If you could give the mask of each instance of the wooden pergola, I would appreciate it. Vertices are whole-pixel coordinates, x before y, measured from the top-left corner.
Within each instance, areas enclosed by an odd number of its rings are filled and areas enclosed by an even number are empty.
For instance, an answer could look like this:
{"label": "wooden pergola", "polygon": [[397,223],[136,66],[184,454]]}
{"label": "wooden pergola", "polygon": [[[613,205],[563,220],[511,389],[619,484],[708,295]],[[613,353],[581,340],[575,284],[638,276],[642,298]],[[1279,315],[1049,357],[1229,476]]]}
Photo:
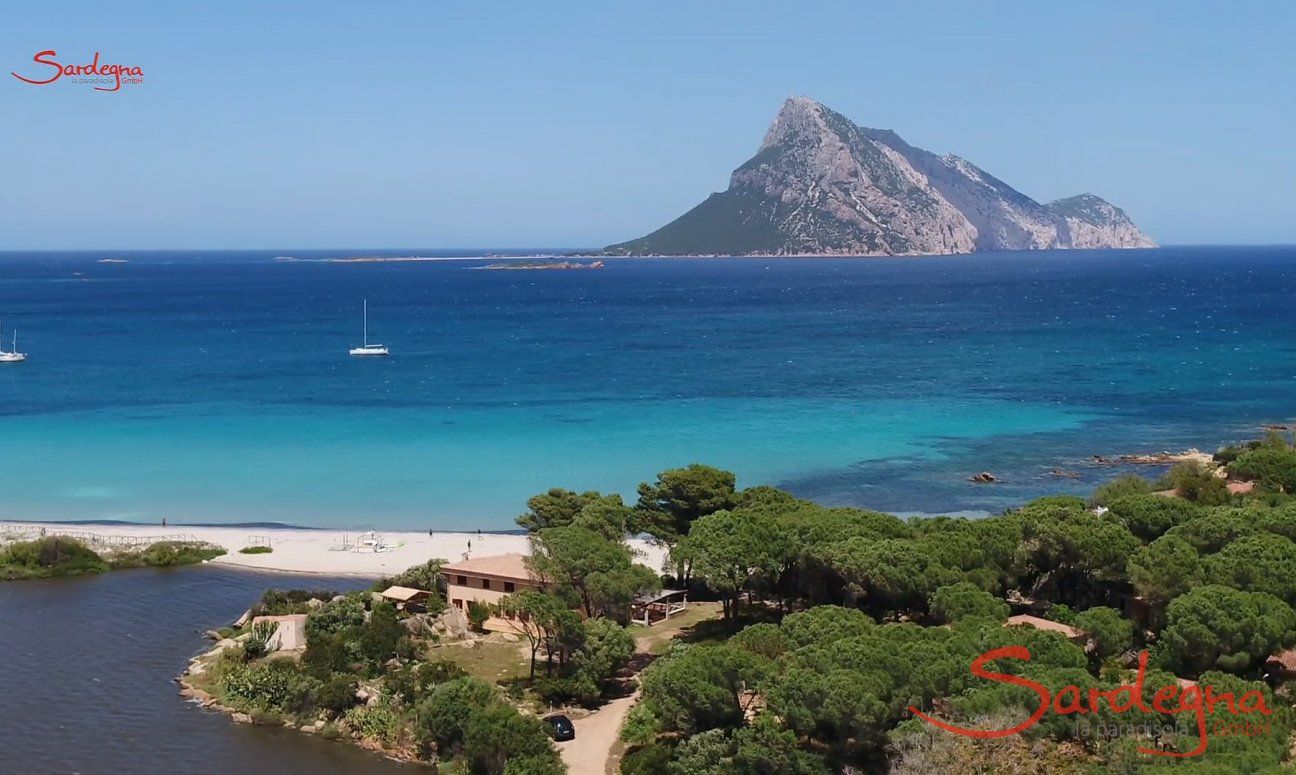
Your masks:
{"label": "wooden pergola", "polygon": [[671,589],[642,595],[635,600],[631,609],[631,617],[633,621],[649,626],[658,621],[666,620],[671,616],[685,611],[687,607],[687,590],[680,590]]}

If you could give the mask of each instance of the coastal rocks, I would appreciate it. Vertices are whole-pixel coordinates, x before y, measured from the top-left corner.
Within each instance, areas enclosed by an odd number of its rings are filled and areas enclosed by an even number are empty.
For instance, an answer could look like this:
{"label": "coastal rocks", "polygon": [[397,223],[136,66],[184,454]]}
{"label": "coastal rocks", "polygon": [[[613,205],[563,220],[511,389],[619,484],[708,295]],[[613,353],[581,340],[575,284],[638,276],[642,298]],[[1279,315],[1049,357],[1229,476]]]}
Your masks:
{"label": "coastal rocks", "polygon": [[235,712],[231,714],[232,720],[237,723],[250,724],[254,723],[252,717],[248,714],[240,712]]}
{"label": "coastal rocks", "polygon": [[995,483],[999,481],[995,475],[987,471],[984,471],[969,477],[969,480],[975,483]]}
{"label": "coastal rocks", "polygon": [[1094,455],[1091,460],[1097,465],[1171,465],[1181,462],[1193,462],[1209,465],[1214,464],[1213,456],[1194,448],[1190,448],[1181,452],[1172,452],[1166,451],[1150,454],[1124,454],[1114,457],[1099,455]]}
{"label": "coastal rocks", "polygon": [[240,629],[245,626],[251,620],[252,614],[250,609],[244,612],[232,625],[235,629]]}

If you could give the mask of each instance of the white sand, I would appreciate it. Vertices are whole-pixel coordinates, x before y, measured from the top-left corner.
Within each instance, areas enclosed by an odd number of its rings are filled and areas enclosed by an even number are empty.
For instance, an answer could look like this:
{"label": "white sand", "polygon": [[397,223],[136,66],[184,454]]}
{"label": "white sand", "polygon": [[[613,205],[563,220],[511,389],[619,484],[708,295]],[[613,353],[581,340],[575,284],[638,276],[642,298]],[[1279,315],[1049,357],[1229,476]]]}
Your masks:
{"label": "white sand", "polygon": [[[144,544],[157,540],[199,540],[224,547],[228,553],[211,562],[260,570],[376,577],[392,575],[433,558],[457,561],[463,559],[471,541],[471,557],[510,553],[531,553],[527,536],[436,531],[431,537],[425,532],[377,532],[388,549],[383,552],[340,550],[344,542],[354,545],[364,533],[329,529],[170,526],[163,528],[159,525],[73,525],[52,523],[4,522],[0,524],[0,535],[20,533],[35,535],[43,528],[47,535],[63,534],[101,542],[138,542]],[[632,548],[641,554],[639,561],[657,571],[661,570],[664,554],[661,548],[636,539],[629,542]],[[274,551],[267,554],[240,554],[239,549],[267,541]]]}

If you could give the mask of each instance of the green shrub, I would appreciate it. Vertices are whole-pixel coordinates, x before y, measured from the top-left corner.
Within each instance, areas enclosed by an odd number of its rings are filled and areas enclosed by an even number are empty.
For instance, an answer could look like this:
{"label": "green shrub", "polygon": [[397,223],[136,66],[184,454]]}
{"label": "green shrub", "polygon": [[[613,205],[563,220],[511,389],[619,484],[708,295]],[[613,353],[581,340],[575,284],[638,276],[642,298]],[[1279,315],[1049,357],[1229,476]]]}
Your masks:
{"label": "green shrub", "polygon": [[930,603],[931,612],[936,621],[951,624],[967,618],[976,617],[988,618],[1000,623],[1007,619],[1009,612],[1008,604],[969,582],[961,582],[938,588],[932,595]]}
{"label": "green shrub", "polygon": [[273,552],[273,547],[262,545],[246,546],[238,551],[239,553],[247,555],[268,554]]}
{"label": "green shrub", "polygon": [[41,578],[105,572],[110,566],[96,553],[77,540],[71,538],[51,536],[32,541],[15,543],[0,552],[0,578],[7,579]]}
{"label": "green shrub", "polygon": [[298,672],[296,666],[290,662],[278,660],[242,666],[228,666],[222,673],[220,681],[229,701],[242,707],[268,709],[281,709],[291,699],[298,680]]}
{"label": "green shrub", "polygon": [[153,543],[142,551],[121,553],[111,559],[112,568],[125,568],[148,567],[162,568],[198,564],[226,554],[226,549],[203,543],[161,541]]}
{"label": "green shrub", "polygon": [[318,633],[313,635],[308,635],[307,646],[302,658],[302,666],[309,673],[323,680],[335,673],[345,673],[351,671],[357,660],[343,635]]}
{"label": "green shrub", "polygon": [[1121,475],[1096,488],[1090,500],[1092,506],[1109,506],[1111,502],[1119,498],[1135,495],[1151,494],[1154,489],[1153,483],[1137,475]]}
{"label": "green shrub", "polygon": [[472,629],[476,632],[484,632],[483,626],[485,622],[491,615],[491,607],[487,604],[476,601],[472,601],[469,605],[468,610],[468,618]]}
{"label": "green shrub", "polygon": [[1184,461],[1174,465],[1167,474],[1167,481],[1181,497],[1193,502],[1208,506],[1223,505],[1229,502],[1230,497],[1225,480],[1215,475],[1214,470],[1209,466],[1189,461]]}
{"label": "green shrub", "polygon": [[365,605],[356,595],[349,595],[338,600],[328,602],[309,614],[306,623],[306,631],[308,642],[316,637],[335,634],[347,629],[363,626],[365,622]]}
{"label": "green shrub", "polygon": [[626,754],[622,759],[620,771],[622,775],[659,775],[668,771],[673,755],[672,749],[665,745],[658,743],[651,743]]}
{"label": "green shrub", "polygon": [[539,775],[563,772],[560,760],[540,719],[533,716],[520,714],[512,705],[494,704],[474,709],[464,735],[463,754],[472,772],[496,773],[533,773]]}
{"label": "green shrub", "polygon": [[284,615],[304,613],[312,611],[306,602],[313,599],[324,601],[330,601],[340,595],[336,590],[307,590],[299,589],[287,590],[271,589],[262,594],[262,598],[251,608],[253,615]]}
{"label": "green shrub", "polygon": [[1296,450],[1285,447],[1265,446],[1242,454],[1232,463],[1230,470],[1235,475],[1258,482],[1264,488],[1290,493],[1296,492]]}
{"label": "green shrub", "polygon": [[408,737],[405,720],[399,710],[387,703],[379,703],[371,706],[357,706],[349,709],[342,715],[346,726],[367,739],[377,741],[388,747],[400,746]]}
{"label": "green shrub", "polygon": [[494,688],[480,679],[464,677],[452,680],[438,686],[416,708],[416,726],[418,737],[425,747],[432,746],[445,758],[445,753],[457,748],[461,743],[468,727],[470,716],[475,710],[500,701]]}

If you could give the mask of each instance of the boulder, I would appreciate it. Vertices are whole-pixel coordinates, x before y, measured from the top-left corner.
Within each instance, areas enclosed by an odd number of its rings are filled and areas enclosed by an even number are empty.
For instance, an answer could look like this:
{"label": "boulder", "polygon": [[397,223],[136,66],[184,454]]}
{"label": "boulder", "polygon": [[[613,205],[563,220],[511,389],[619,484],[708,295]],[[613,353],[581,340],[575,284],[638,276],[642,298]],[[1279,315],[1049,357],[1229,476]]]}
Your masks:
{"label": "boulder", "polygon": [[983,471],[970,477],[970,481],[977,483],[994,483],[998,481],[997,477],[993,474],[987,471]]}
{"label": "boulder", "polygon": [[519,638],[516,634],[504,632],[499,634],[500,639],[506,642],[514,643],[518,642]]}
{"label": "boulder", "polygon": [[238,712],[232,713],[232,720],[237,723],[250,724],[254,722],[249,714]]}
{"label": "boulder", "polygon": [[325,605],[325,601],[317,598],[312,598],[307,600],[305,604],[308,608],[313,610],[321,608]]}
{"label": "boulder", "polygon": [[252,617],[252,613],[250,609],[244,612],[232,625],[236,628],[241,628],[247,624]]}
{"label": "boulder", "polygon": [[461,639],[468,636],[470,629],[470,623],[465,613],[455,607],[450,607],[440,615],[438,622],[443,625],[447,637],[451,639]]}

